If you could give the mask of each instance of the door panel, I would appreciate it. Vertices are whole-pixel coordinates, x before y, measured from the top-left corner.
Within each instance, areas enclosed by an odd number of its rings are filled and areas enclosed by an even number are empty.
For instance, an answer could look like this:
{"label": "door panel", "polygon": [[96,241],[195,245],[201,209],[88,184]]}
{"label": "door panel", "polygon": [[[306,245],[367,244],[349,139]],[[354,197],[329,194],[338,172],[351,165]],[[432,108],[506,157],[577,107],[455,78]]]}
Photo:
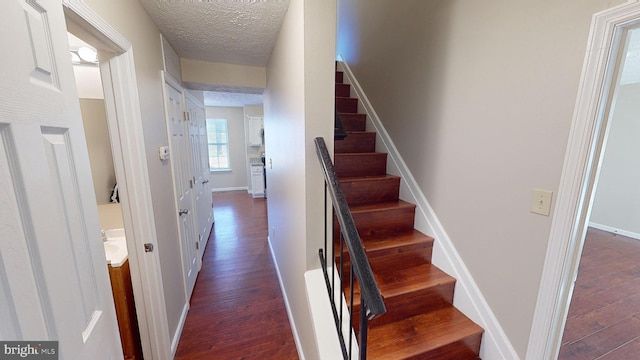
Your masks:
{"label": "door panel", "polygon": [[0,19],[3,25],[0,40],[5,56],[0,57],[0,215],[0,338],[8,340],[58,340],[60,357],[67,359],[85,359],[100,353],[106,358],[122,358],[122,353],[100,231],[88,157],[70,60],[61,1],[57,0],[11,0],[3,3]]}
{"label": "door panel", "polygon": [[193,184],[190,142],[189,138],[188,123],[185,116],[182,89],[168,82],[165,82],[165,92],[167,112],[167,119],[170,138],[171,156],[170,156],[173,174],[177,207],[176,211],[179,217],[179,226],[185,288],[187,299],[191,296],[199,268],[199,259],[197,247],[198,233],[196,226],[196,214],[193,202]]}
{"label": "door panel", "polygon": [[189,115],[189,132],[192,151],[192,160],[195,182],[194,188],[195,202],[195,206],[197,210],[198,231],[200,236],[199,256],[201,259],[205,250],[213,221],[211,189],[209,182],[209,178],[210,172],[208,162],[208,144],[206,134],[206,124],[204,107],[200,105],[189,97],[187,97],[187,111]]}

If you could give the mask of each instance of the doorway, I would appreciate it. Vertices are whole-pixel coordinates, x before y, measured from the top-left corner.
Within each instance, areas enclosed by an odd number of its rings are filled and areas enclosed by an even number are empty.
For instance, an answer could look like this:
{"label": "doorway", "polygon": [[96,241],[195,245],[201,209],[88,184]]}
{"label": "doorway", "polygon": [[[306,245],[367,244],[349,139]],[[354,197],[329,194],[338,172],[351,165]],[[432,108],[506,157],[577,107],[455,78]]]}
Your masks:
{"label": "doorway", "polygon": [[119,196],[105,107],[103,85],[100,76],[97,49],[68,32],[68,37],[71,56],[87,146],[100,224],[111,284],[123,353],[125,359],[142,359],[142,350],[139,329],[131,283],[130,266],[127,258],[125,229]]}
{"label": "doorway", "polygon": [[137,313],[143,356],[150,359],[168,359],[172,357],[165,301],[161,275],[159,253],[153,250],[157,238],[156,233],[144,145],[134,60],[131,44],[83,2],[74,0],[62,0],[67,30],[94,47],[98,50],[99,67],[104,91],[104,102],[110,138],[112,144],[114,169],[118,181],[119,195],[121,202],[122,217],[127,239],[127,248],[133,294],[136,299],[135,308]]}
{"label": "doorway", "polygon": [[628,28],[622,35],[611,96],[604,139],[590,209],[590,214],[577,277],[565,326],[559,359],[594,358],[626,358],[627,354],[640,350],[640,345],[635,339],[640,340],[640,308],[640,234],[640,189],[637,185],[640,180],[640,161],[638,157],[640,150],[640,90],[640,26]]}
{"label": "doorway", "polygon": [[619,66],[629,33],[640,25],[640,2],[628,2],[594,15],[584,64],[558,193],[543,272],[527,351],[527,359],[555,359],[558,355],[563,331],[573,290],[593,202],[595,189],[606,143],[612,109],[616,92],[616,81],[621,72]]}

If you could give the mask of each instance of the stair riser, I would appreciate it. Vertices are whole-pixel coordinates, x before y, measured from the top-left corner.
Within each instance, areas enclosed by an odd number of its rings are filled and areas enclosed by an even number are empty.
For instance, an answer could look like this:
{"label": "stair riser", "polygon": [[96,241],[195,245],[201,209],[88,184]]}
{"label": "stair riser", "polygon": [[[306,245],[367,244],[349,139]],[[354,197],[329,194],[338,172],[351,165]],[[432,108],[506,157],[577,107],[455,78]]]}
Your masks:
{"label": "stair riser", "polygon": [[381,202],[389,202],[398,200],[399,194],[400,178],[381,178],[383,179],[359,180],[345,180],[339,181],[347,201],[350,206],[370,204]]}
{"label": "stair riser", "polygon": [[358,111],[358,99],[356,98],[337,98],[335,99],[337,111],[340,113],[357,113]]}
{"label": "stair riser", "polygon": [[[400,321],[419,313],[424,313],[441,309],[448,306],[451,306],[453,301],[454,283],[450,283],[410,293],[392,297],[386,297],[384,300],[388,311],[384,315],[369,322],[370,327],[380,326],[386,324],[396,321]],[[354,305],[354,318],[359,319],[360,313],[360,305]]]}
{"label": "stair riser", "polygon": [[469,336],[461,340],[441,347],[433,351],[428,352],[409,357],[403,358],[403,360],[440,360],[463,359],[467,359],[472,360],[479,359],[478,355],[480,350],[480,346],[482,338],[482,334]]}
{"label": "stair riser", "polygon": [[340,116],[345,131],[365,131],[366,127],[366,114],[355,114],[341,113]]}
{"label": "stair riser", "polygon": [[386,175],[386,171],[387,153],[371,153],[363,155],[341,154],[335,154],[334,159],[335,163],[334,167],[338,177],[378,176]]}
{"label": "stair riser", "polygon": [[343,72],[341,71],[336,71],[335,80],[336,83],[343,83]]}
{"label": "stair riser", "polygon": [[376,133],[348,133],[346,138],[342,140],[335,141],[334,146],[334,153],[354,153],[375,152]]}
{"label": "stair riser", "polygon": [[413,229],[415,212],[415,206],[408,208],[403,208],[377,211],[352,213],[356,226],[361,238],[365,239],[370,237],[387,235],[400,232],[407,231]]}
{"label": "stair riser", "polygon": [[350,91],[350,85],[348,84],[344,84],[339,83],[335,84],[335,96],[344,97],[349,97],[351,96]]}

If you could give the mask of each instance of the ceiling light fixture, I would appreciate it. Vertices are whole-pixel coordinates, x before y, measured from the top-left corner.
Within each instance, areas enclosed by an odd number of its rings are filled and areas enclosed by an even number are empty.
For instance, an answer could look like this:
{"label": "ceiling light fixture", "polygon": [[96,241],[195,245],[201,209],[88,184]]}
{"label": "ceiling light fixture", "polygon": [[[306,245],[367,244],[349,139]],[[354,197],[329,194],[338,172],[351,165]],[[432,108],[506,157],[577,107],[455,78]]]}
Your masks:
{"label": "ceiling light fixture", "polygon": [[73,52],[70,52],[71,58],[72,63],[75,64],[80,64],[81,62],[81,60],[77,53]]}
{"label": "ceiling light fixture", "polygon": [[90,48],[86,47],[80,47],[77,52],[79,57],[86,62],[95,63],[97,62],[97,55],[96,51]]}

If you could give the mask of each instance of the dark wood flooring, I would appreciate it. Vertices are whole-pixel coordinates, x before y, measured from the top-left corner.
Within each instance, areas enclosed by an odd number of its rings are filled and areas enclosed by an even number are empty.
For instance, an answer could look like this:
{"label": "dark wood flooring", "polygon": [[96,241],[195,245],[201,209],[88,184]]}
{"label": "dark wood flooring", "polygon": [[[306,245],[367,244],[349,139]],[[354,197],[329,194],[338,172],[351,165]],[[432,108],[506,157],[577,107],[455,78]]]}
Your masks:
{"label": "dark wood flooring", "polygon": [[640,241],[591,228],[588,231],[579,268],[579,273],[571,303],[560,352],[559,360],[615,360],[640,359]]}
{"label": "dark wood flooring", "polygon": [[244,191],[213,193],[215,222],[191,300],[191,304],[176,354],[176,359],[298,359],[297,352],[279,284],[267,241],[268,233],[266,199],[254,199]]}

